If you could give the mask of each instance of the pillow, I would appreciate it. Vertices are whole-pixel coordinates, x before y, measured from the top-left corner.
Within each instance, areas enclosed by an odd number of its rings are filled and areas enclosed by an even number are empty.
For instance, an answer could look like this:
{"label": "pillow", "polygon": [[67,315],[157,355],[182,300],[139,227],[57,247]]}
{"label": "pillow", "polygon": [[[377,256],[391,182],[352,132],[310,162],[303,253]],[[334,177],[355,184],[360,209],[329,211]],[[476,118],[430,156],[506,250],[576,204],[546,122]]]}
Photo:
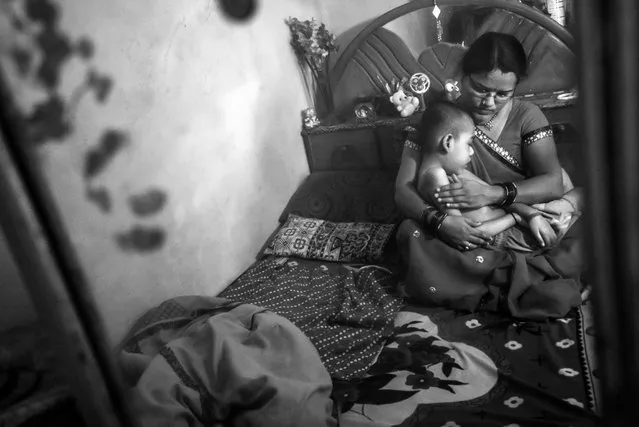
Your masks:
{"label": "pillow", "polygon": [[397,208],[394,201],[396,171],[378,170],[361,170],[359,171],[324,171],[311,173],[296,190],[279,218],[279,222],[283,223],[292,214],[308,218],[315,218],[338,222],[350,222],[399,223],[401,219],[401,214]]}
{"label": "pillow", "polygon": [[370,263],[382,261],[384,248],[393,235],[396,225],[361,222],[345,222],[341,223],[318,219],[301,217],[295,214],[291,214],[269,243],[264,252],[265,255],[290,256],[309,259],[339,262],[355,262]]}

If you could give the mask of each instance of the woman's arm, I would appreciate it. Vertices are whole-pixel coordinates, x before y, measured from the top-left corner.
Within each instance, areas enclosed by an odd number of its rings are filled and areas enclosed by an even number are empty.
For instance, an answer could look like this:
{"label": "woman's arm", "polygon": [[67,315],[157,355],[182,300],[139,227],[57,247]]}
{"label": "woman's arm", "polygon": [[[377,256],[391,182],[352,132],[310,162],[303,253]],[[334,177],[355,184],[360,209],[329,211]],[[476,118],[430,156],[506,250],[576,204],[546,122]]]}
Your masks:
{"label": "woman's arm", "polygon": [[518,191],[516,201],[520,203],[531,204],[545,202],[556,199],[561,197],[563,193],[563,185],[562,170],[558,159],[555,142],[552,136],[550,136],[528,143],[524,140],[522,143],[522,155],[525,160],[525,163],[531,177],[525,180],[516,183]]}
{"label": "woman's arm", "polygon": [[[545,202],[559,198],[563,194],[562,173],[551,128],[548,121],[541,110],[533,104],[526,103],[521,106],[526,109],[521,131],[522,161],[528,173],[529,178],[515,182],[517,189],[516,202],[528,204]],[[499,185],[482,185],[475,181],[468,182],[464,180],[441,188],[437,196],[438,200],[448,207],[464,209],[481,207],[494,204],[498,205],[503,201],[506,194],[503,188]]]}
{"label": "woman's arm", "polygon": [[[560,198],[563,192],[562,173],[556,151],[554,140],[546,137],[544,141],[540,141],[523,148],[526,161],[531,177],[527,179],[515,182],[517,189],[516,201],[525,204],[541,203]],[[506,195],[502,185],[493,185],[483,184],[473,180],[462,179],[447,186],[442,186],[434,195],[440,203],[448,208],[465,209],[473,209],[491,205],[498,205]]]}
{"label": "woman's arm", "polygon": [[[421,159],[420,152],[406,146],[403,150],[401,162],[396,180],[395,191],[395,201],[397,206],[405,216],[417,221],[424,226],[423,221],[433,213],[438,212],[437,208],[425,202],[416,191],[415,182],[417,173]],[[439,230],[427,230],[436,233],[446,243],[450,246],[461,250],[467,247],[471,249],[488,244],[490,240],[490,236],[480,230],[475,229],[482,223],[459,216],[447,216],[441,224]]]}

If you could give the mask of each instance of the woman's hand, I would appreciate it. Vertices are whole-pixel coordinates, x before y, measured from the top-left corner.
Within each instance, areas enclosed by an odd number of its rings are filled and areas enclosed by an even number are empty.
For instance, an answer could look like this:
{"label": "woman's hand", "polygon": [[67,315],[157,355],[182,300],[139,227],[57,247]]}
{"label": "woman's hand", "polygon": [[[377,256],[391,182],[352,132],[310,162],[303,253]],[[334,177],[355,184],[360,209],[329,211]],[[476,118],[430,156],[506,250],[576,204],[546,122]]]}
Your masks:
{"label": "woman's hand", "polygon": [[436,190],[434,194],[434,198],[442,208],[449,209],[474,209],[490,205],[495,203],[503,193],[503,189],[485,184],[472,179],[461,179],[452,174],[451,179],[452,183],[441,187]]}
{"label": "woman's hand", "polygon": [[462,251],[471,250],[481,246],[487,246],[493,239],[484,232],[476,228],[482,223],[460,216],[449,215],[444,220],[438,232],[440,239],[450,246]]}
{"label": "woman's hand", "polygon": [[542,215],[536,215],[530,219],[528,224],[531,231],[533,235],[537,240],[541,247],[550,247],[555,243],[557,239],[557,235],[555,230],[552,226],[550,222]]}

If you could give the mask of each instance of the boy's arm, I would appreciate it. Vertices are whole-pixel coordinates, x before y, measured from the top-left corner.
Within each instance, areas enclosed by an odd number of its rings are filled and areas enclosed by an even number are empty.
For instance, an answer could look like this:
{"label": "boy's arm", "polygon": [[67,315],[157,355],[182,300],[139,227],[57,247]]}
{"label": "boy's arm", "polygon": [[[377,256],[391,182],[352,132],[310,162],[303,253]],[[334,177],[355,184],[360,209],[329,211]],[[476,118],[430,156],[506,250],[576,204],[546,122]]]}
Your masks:
{"label": "boy's arm", "polygon": [[515,203],[507,208],[507,213],[501,217],[483,222],[478,228],[491,236],[493,236],[506,230],[525,220],[526,224],[532,216],[539,213],[538,210],[527,205],[519,203]]}
{"label": "boy's arm", "polygon": [[427,194],[431,202],[441,210],[453,216],[462,216],[461,210],[457,209],[443,208],[432,196],[436,189],[442,186],[450,184],[450,182],[446,173],[443,168],[437,167],[428,169],[424,173],[424,183],[423,188],[419,188],[423,193]]}
{"label": "boy's arm", "polygon": [[514,214],[516,219],[517,223],[524,221],[527,223],[534,214],[539,214],[539,211],[537,209],[522,203],[514,203],[507,208],[506,209],[507,211]]}
{"label": "boy's arm", "polygon": [[476,228],[480,230],[491,236],[491,237],[504,231],[512,227],[517,223],[514,216],[508,213],[501,217],[483,222],[480,226]]}

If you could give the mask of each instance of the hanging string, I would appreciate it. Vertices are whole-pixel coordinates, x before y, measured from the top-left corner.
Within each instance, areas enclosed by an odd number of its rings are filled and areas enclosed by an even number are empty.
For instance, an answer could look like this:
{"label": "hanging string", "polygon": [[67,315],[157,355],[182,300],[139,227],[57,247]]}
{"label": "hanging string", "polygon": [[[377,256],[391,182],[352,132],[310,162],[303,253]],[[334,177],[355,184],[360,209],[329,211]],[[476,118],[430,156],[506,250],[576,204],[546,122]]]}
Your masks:
{"label": "hanging string", "polygon": [[432,11],[432,13],[434,16],[436,20],[437,36],[437,42],[441,42],[443,38],[443,27],[440,19],[439,18],[441,13],[441,9],[440,9],[437,4],[436,0],[434,2],[434,7]]}

